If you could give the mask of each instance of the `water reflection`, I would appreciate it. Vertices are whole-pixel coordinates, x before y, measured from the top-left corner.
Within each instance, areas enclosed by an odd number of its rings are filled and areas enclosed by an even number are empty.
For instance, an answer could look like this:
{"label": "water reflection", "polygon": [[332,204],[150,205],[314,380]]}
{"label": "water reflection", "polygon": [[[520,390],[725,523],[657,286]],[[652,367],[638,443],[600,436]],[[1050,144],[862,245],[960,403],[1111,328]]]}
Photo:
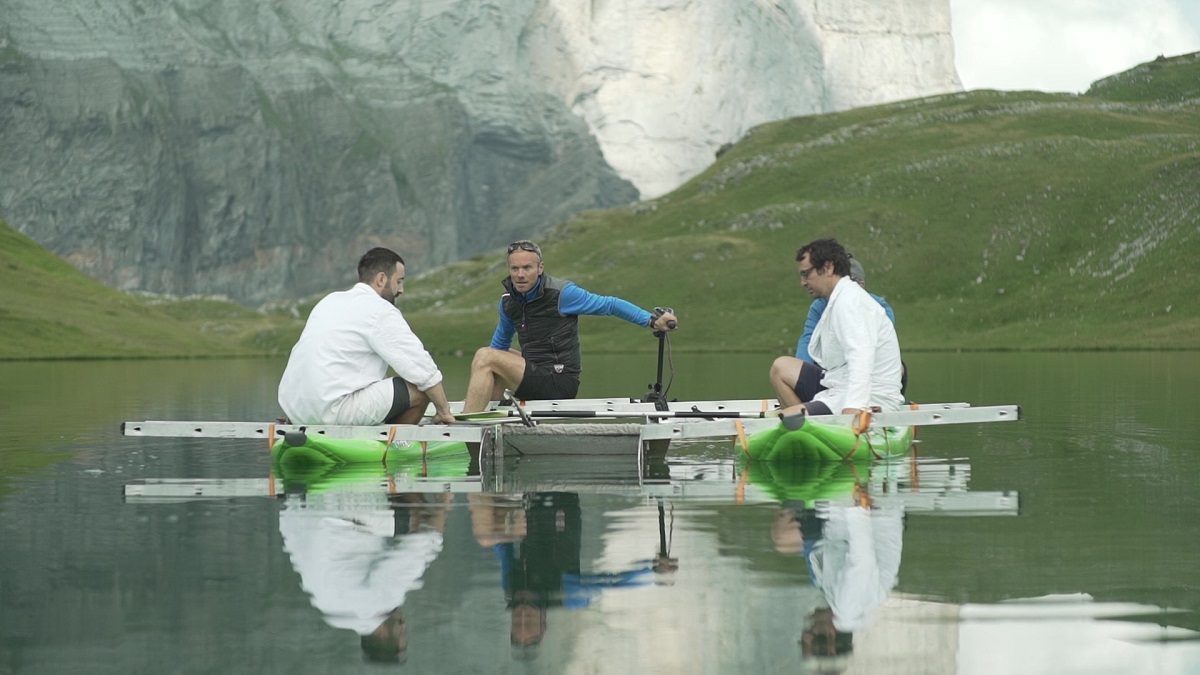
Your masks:
{"label": "water reflection", "polygon": [[[1200,549],[1200,493],[1191,485],[1200,468],[1200,435],[1186,401],[1200,386],[1200,361],[1191,354],[1013,354],[914,354],[923,375],[917,400],[1021,403],[1029,415],[1021,424],[947,426],[922,430],[921,461],[899,466],[874,466],[856,478],[844,468],[739,466],[728,444],[672,448],[666,463],[640,468],[632,464],[521,462],[492,481],[391,468],[362,482],[304,485],[311,505],[322,491],[451,495],[441,551],[402,600],[408,672],[795,673],[820,661],[802,658],[804,619],[828,604],[799,553],[779,553],[770,534],[776,512],[789,500],[853,507],[853,484],[864,483],[875,510],[901,506],[906,514],[899,582],[854,635],[846,673],[1200,673],[1200,598],[1195,581]],[[363,660],[358,632],[332,626],[313,605],[280,535],[279,518],[304,480],[267,480],[270,463],[262,444],[219,439],[140,439],[120,437],[116,425],[126,419],[273,419],[280,361],[0,364],[0,454],[0,673],[220,672],[233,673],[378,672]],[[595,588],[586,606],[548,605],[546,630],[533,663],[511,659],[511,617],[498,558],[474,537],[468,495],[505,494],[517,502],[533,491],[577,494],[581,519],[580,577],[644,569],[664,547],[680,564],[674,575],[637,573],[653,582],[633,587]],[[676,389],[690,397],[757,397],[762,381],[743,377],[762,365],[760,355],[678,355]],[[585,395],[606,396],[643,380],[645,362],[622,355],[593,355]],[[465,381],[468,359],[449,362],[448,381]]]}
{"label": "water reflection", "polygon": [[885,601],[897,582],[903,543],[904,512],[898,507],[870,508],[869,495],[862,491],[855,494],[860,503],[847,506],[828,502],[787,504],[777,511],[772,528],[772,539],[778,552],[803,554],[811,583],[821,591],[824,602],[806,617],[800,642],[805,660],[822,660],[824,667],[831,667],[833,660],[849,656],[853,648],[853,632],[867,629],[872,623],[872,612]]}
{"label": "water reflection", "polygon": [[535,659],[548,627],[549,609],[556,606],[575,611],[585,609],[605,591],[634,588],[662,581],[678,566],[664,544],[654,560],[641,561],[630,568],[613,572],[581,572],[582,516],[579,493],[556,491],[518,494],[476,494],[468,496],[473,534],[480,545],[492,550],[499,565],[500,584],[510,616],[510,642],[514,660]]}
{"label": "water reflection", "polygon": [[407,661],[407,626],[402,608],[409,593],[420,588],[423,574],[442,551],[446,517],[451,501],[451,494],[390,493],[333,489],[325,492],[288,494],[278,519],[283,545],[312,603],[331,627],[350,630],[359,635],[363,656],[367,661],[400,662]]}
{"label": "water reflection", "polygon": [[[872,629],[877,611],[897,584],[907,510],[919,513],[1015,515],[1016,494],[967,491],[970,470],[965,463],[894,461],[871,464],[821,463],[774,464],[651,459],[640,469],[625,462],[558,457],[509,461],[478,477],[461,462],[415,463],[411,466],[360,467],[289,476],[278,524],[285,549],[312,604],[330,627],[357,632],[365,659],[406,660],[408,619],[404,606],[442,550],[448,513],[465,502],[473,542],[490,553],[494,593],[503,601],[511,659],[519,662],[538,659],[548,638],[567,645],[581,638],[579,621],[566,622],[567,614],[593,611],[603,596],[646,588],[673,588],[680,573],[679,561],[672,551],[677,505],[717,504],[746,509],[743,520],[756,521],[777,552],[795,557],[794,571],[816,592],[792,608],[793,644],[800,645],[794,659],[819,670],[844,668],[855,654],[855,637]],[[634,497],[641,506],[620,511],[643,521],[658,517],[652,556],[612,555],[632,547],[627,543],[601,555],[584,556],[585,523],[603,522],[612,515],[603,509],[586,518],[584,494]],[[683,594],[695,592],[698,578],[720,583],[701,562]],[[645,551],[648,531],[637,536]]]}

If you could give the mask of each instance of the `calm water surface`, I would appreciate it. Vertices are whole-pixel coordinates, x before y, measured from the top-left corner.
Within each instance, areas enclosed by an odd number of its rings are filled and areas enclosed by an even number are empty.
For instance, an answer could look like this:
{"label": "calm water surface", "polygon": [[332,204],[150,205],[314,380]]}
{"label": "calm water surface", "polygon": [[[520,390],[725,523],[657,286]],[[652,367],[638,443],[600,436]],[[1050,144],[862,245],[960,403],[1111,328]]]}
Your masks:
{"label": "calm water surface", "polygon": [[[478,483],[454,482],[450,492],[393,496],[381,489],[312,487],[307,494],[192,500],[125,499],[125,485],[156,478],[253,479],[265,487],[270,465],[265,443],[238,440],[125,438],[120,421],[150,419],[269,420],[279,414],[273,399],[282,361],[0,363],[0,673],[379,673],[365,658],[359,635],[380,622],[363,608],[390,615],[383,627],[406,640],[404,670],[419,673],[1168,673],[1200,673],[1200,492],[1200,421],[1189,406],[1200,389],[1200,360],[1192,353],[1116,354],[916,354],[909,356],[914,401],[1023,405],[1022,422],[922,428],[916,458],[886,466],[742,467],[727,441],[673,447],[667,462],[645,468],[583,461],[569,467],[544,462],[506,468],[503,494],[469,493]],[[683,399],[765,397],[769,355],[676,355],[670,396]],[[582,396],[641,396],[654,378],[654,355],[588,356]],[[461,399],[469,362],[443,360],[450,395]],[[836,657],[811,655],[827,636]]]}

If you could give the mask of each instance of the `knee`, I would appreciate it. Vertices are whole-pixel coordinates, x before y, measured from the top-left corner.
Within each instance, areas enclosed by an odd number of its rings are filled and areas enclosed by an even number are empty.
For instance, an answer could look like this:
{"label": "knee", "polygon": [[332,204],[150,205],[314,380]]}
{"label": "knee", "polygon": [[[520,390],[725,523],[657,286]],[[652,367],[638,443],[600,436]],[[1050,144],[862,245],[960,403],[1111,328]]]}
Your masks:
{"label": "knee", "polygon": [[779,377],[793,366],[794,357],[781,356],[776,358],[772,364],[770,370],[770,374],[773,379]]}
{"label": "knee", "polygon": [[477,350],[474,355],[471,366],[472,370],[478,370],[490,367],[494,360],[493,357],[495,350],[489,347],[484,347]]}

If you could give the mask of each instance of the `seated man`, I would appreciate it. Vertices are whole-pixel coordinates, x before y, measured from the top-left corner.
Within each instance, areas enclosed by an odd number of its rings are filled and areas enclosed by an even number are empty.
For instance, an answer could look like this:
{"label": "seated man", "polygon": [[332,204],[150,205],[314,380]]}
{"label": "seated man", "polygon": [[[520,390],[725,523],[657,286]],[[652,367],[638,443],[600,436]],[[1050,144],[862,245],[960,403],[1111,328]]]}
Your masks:
{"label": "seated man", "polygon": [[801,283],[814,298],[827,300],[827,305],[813,331],[808,350],[814,362],[810,363],[795,357],[778,357],[772,366],[769,378],[786,415],[804,411],[809,414],[854,413],[877,407],[883,410],[898,410],[904,401],[900,391],[902,368],[899,347],[894,327],[881,306],[861,287],[850,279],[850,257],[842,246],[832,239],[820,239],[807,244],[798,251],[797,260]]}
{"label": "seated man", "polygon": [[[826,298],[818,298],[811,303],[802,335],[798,342],[795,357],[801,360],[816,365],[808,349],[812,334],[828,303]],[[851,255],[850,260],[850,278],[865,290],[865,271],[860,262]],[[888,318],[894,326],[896,318],[892,308],[883,297],[873,294],[869,294],[883,308]],[[905,393],[907,385],[907,366],[902,362],[901,395]]]}
{"label": "seated man", "polygon": [[[499,302],[499,321],[489,346],[478,350],[474,358],[463,410],[468,413],[483,410],[489,400],[500,400],[505,389],[513,389],[515,397],[522,400],[575,399],[580,384],[581,356],[578,329],[578,315],[616,316],[637,325],[660,331],[674,330],[678,321],[670,311],[657,316],[620,298],[595,295],[568,281],[545,275],[540,247],[530,241],[519,241],[508,245],[509,276],[502,282],[506,290]],[[521,353],[509,352],[514,332],[520,337]]]}
{"label": "seated man", "polygon": [[[405,268],[403,258],[387,248],[373,248],[360,259],[358,266],[359,282],[349,290],[329,294],[314,307],[292,352],[279,386],[278,401],[290,422],[298,424],[342,424],[346,425],[413,424],[419,422],[431,400],[437,409],[433,421],[447,424],[455,421],[442,386],[442,374],[393,302],[403,291]],[[385,379],[389,365],[398,375]]]}

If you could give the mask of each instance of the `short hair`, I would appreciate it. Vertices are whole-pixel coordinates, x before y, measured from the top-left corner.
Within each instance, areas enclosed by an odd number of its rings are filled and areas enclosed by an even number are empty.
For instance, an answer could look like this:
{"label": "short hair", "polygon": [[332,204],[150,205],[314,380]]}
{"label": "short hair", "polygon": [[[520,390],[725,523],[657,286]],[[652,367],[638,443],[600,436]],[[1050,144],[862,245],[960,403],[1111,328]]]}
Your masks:
{"label": "short hair", "polygon": [[360,258],[357,269],[359,280],[364,283],[369,283],[378,273],[382,272],[390,278],[394,272],[397,263],[404,265],[404,260],[400,255],[389,249],[380,247],[370,249]]}
{"label": "short hair", "polygon": [[804,255],[808,254],[811,265],[816,268],[823,268],[827,262],[832,262],[834,266],[834,273],[840,276],[850,276],[850,257],[846,249],[833,238],[815,240],[801,247],[796,253],[796,261],[799,262]]}
{"label": "short hair", "polygon": [[518,240],[513,242],[508,245],[506,255],[510,255],[518,250],[522,250],[535,253],[541,262],[543,256],[539,245],[532,241],[527,240]]}

